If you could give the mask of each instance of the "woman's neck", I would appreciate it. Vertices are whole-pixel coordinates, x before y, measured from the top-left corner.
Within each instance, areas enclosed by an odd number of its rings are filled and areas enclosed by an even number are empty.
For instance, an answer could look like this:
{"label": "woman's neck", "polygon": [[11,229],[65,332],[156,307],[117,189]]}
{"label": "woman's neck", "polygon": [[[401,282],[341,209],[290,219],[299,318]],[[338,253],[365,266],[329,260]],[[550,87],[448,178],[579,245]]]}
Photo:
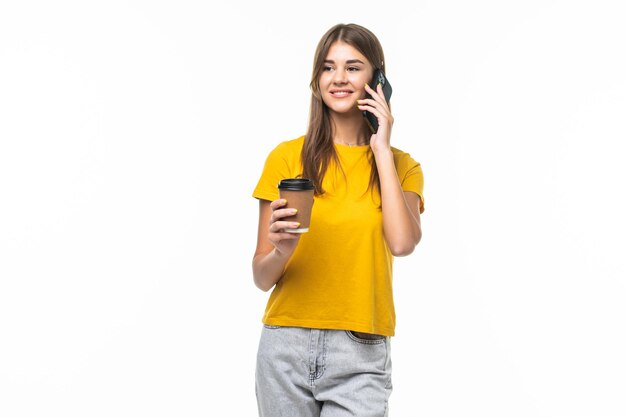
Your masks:
{"label": "woman's neck", "polygon": [[333,142],[340,144],[353,146],[358,145],[363,145],[367,144],[367,138],[365,130],[365,125],[361,114],[356,115],[344,116],[335,115],[332,119],[334,126],[334,131]]}

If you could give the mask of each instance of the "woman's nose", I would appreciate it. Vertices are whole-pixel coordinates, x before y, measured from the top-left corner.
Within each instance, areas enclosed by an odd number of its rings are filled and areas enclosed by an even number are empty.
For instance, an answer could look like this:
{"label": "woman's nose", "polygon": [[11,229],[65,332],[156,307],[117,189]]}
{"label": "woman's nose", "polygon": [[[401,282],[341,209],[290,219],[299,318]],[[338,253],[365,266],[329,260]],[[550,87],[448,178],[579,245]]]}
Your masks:
{"label": "woman's nose", "polygon": [[344,70],[335,70],[333,74],[333,82],[339,84],[343,84],[347,82],[347,76]]}

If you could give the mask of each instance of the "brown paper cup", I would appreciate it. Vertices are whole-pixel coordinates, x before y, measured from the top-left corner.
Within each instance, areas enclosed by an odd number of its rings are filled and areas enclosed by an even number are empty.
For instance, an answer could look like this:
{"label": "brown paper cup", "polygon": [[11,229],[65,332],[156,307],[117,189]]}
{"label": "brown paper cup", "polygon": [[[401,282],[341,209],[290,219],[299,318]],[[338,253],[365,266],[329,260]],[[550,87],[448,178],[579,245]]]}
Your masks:
{"label": "brown paper cup", "polygon": [[287,205],[283,208],[294,208],[298,210],[294,216],[285,217],[284,219],[289,221],[300,222],[300,227],[296,229],[287,228],[283,231],[293,233],[304,233],[309,231],[310,221],[314,199],[314,187],[311,180],[298,178],[280,180],[282,181],[278,184],[280,198],[287,200]]}

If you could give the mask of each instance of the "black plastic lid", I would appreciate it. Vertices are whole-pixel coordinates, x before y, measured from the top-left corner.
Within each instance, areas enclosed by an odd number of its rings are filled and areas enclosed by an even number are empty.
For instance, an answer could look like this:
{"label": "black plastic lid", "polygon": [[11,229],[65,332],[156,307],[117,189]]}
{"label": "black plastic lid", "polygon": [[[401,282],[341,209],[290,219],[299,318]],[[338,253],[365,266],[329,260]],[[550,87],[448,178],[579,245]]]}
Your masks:
{"label": "black plastic lid", "polygon": [[313,181],[309,179],[297,178],[292,178],[288,179],[284,179],[279,182],[278,188],[282,190],[298,191],[307,190],[313,190],[314,186]]}

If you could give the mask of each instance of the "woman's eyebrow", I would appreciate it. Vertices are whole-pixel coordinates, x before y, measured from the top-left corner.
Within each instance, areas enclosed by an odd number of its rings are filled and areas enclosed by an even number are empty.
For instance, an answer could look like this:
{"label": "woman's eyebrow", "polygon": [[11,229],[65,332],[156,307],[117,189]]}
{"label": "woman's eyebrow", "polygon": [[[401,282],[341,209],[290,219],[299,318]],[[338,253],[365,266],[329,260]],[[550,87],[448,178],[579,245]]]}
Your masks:
{"label": "woman's eyebrow", "polygon": [[[348,64],[356,64],[354,63],[365,64],[360,60],[356,59],[352,59],[345,62]],[[333,64],[336,62],[333,60],[325,60],[324,63],[328,63]]]}

